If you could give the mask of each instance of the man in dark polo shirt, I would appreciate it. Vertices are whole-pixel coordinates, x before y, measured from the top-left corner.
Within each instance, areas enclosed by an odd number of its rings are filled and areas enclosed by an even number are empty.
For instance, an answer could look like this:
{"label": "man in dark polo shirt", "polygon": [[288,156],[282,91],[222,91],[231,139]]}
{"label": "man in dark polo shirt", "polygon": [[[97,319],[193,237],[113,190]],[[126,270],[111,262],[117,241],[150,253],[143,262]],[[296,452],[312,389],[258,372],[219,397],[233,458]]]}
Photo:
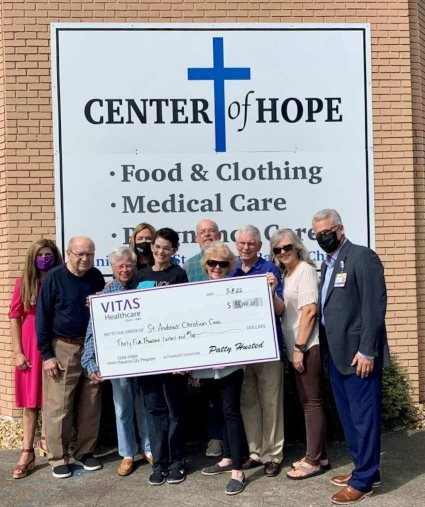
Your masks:
{"label": "man in dark polo shirt", "polygon": [[44,376],[43,380],[44,396],[43,415],[46,427],[46,439],[49,452],[49,459],[55,478],[66,478],[72,476],[68,463],[69,458],[68,449],[72,434],[73,411],[74,405],[78,411],[78,436],[73,457],[82,464],[86,470],[97,470],[103,466],[92,454],[97,440],[101,408],[101,392],[98,384],[92,384],[81,366],[81,356],[83,351],[85,334],[89,319],[89,310],[87,306],[87,297],[103,289],[105,282],[99,270],[93,267],[95,247],[93,242],[89,237],[73,237],[69,243],[67,251],[67,263],[49,271],[48,276],[44,279],[37,304],[36,325],[38,348],[43,356]]}

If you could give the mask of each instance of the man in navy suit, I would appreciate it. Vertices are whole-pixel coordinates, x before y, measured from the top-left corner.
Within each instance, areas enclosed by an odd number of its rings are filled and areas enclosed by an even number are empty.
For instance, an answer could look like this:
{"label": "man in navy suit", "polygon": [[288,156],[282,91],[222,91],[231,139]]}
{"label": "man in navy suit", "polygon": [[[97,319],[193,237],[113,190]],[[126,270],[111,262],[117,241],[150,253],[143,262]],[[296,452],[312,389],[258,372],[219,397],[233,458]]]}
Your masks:
{"label": "man in navy suit", "polygon": [[321,349],[328,367],[332,387],[338,412],[355,468],[347,474],[333,477],[330,482],[343,488],[332,497],[332,502],[339,505],[350,505],[371,494],[374,488],[380,486],[380,444],[382,367],[390,363],[385,324],[386,304],[387,300],[383,266],[377,254],[366,247],[352,244],[346,237],[340,215],[334,209],[324,209],[313,215],[313,229],[319,245],[327,254],[321,268],[321,279],[319,301],[319,312]]}

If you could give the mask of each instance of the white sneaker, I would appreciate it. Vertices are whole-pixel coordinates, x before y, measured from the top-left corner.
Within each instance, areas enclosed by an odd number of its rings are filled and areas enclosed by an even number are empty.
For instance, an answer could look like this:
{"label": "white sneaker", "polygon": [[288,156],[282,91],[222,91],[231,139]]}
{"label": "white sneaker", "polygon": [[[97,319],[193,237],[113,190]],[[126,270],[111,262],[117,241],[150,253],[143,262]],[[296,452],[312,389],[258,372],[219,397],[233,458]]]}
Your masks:
{"label": "white sneaker", "polygon": [[67,463],[62,465],[60,465],[53,467],[52,466],[52,471],[53,477],[60,479],[64,478],[68,478],[71,477],[72,473]]}

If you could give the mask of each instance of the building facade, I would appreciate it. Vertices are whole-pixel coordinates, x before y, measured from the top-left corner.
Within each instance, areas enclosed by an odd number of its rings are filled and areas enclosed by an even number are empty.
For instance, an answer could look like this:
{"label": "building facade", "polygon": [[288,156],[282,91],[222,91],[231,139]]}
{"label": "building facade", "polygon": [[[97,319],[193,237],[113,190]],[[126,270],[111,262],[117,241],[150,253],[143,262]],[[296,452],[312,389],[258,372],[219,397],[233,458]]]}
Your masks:
{"label": "building facade", "polygon": [[376,250],[384,262],[389,296],[387,320],[390,346],[408,372],[417,402],[425,399],[425,83],[425,3],[421,0],[371,0],[366,2],[337,0],[249,1],[159,0],[148,1],[113,1],[73,0],[43,1],[14,0],[0,2],[0,257],[0,417],[17,415],[13,399],[13,363],[8,308],[14,281],[22,268],[26,250],[30,243],[40,237],[55,238],[55,225],[50,40],[50,23],[60,22],[183,23],[238,23],[370,23],[372,42],[372,69]]}

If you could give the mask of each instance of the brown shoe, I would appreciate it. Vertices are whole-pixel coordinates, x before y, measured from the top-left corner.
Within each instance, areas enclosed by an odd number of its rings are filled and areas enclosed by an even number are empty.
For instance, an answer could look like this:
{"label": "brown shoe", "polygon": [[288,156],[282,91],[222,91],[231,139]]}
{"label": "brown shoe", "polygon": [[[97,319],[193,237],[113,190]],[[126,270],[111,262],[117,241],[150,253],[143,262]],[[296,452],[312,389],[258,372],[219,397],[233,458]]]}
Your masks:
{"label": "brown shoe", "polygon": [[[349,480],[350,480],[352,476],[352,472],[349,472],[349,473],[333,477],[330,480],[331,484],[341,487],[346,486],[348,486]],[[381,485],[381,481],[374,481],[372,485],[373,490],[374,489],[379,488]]]}
{"label": "brown shoe", "polygon": [[133,470],[134,462],[132,459],[128,458],[124,458],[121,463],[117,471],[118,475],[121,476],[127,476],[131,474]]}
{"label": "brown shoe", "polygon": [[356,503],[360,501],[366,497],[371,495],[373,493],[373,489],[367,492],[363,492],[349,486],[346,486],[339,491],[339,492],[331,497],[332,503],[339,505],[348,505]]}
{"label": "brown shoe", "polygon": [[262,464],[262,463],[250,457],[242,464],[242,469],[246,470],[256,468],[263,465]]}
{"label": "brown shoe", "polygon": [[274,461],[269,461],[264,464],[264,475],[267,477],[274,477],[278,475],[280,471],[280,465],[278,462]]}
{"label": "brown shoe", "polygon": [[331,484],[341,487],[347,486],[350,479],[352,475],[352,472],[332,477],[330,480]]}

